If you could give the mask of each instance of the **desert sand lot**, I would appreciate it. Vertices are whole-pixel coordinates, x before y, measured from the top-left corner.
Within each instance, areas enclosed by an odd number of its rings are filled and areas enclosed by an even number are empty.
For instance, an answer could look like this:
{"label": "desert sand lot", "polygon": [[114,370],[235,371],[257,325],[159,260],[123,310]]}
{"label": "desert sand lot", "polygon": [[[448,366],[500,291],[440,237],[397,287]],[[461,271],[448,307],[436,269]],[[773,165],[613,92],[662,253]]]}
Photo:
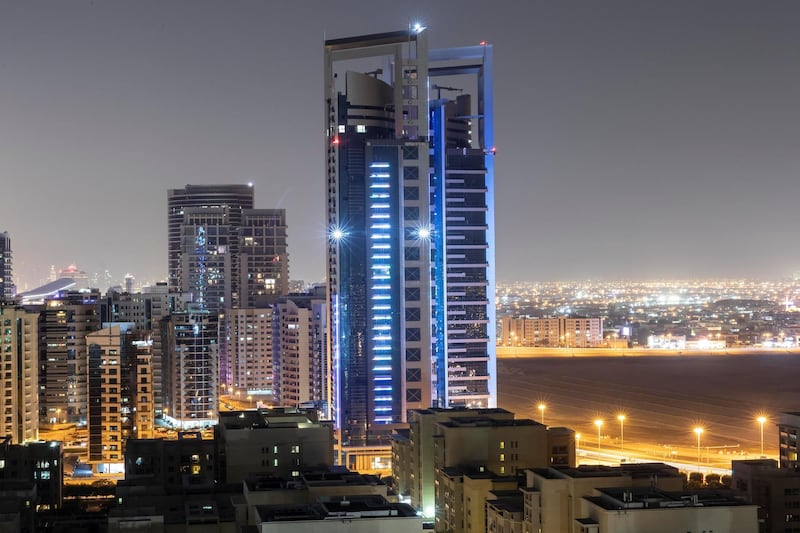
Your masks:
{"label": "desert sand lot", "polygon": [[625,443],[662,447],[677,446],[690,448],[697,445],[693,427],[704,426],[701,443],[706,453],[732,452],[732,459],[744,452],[749,459],[759,454],[760,442],[758,415],[762,413],[769,418],[764,427],[765,456],[777,456],[778,443],[777,418],[781,411],[800,411],[800,355],[788,353],[745,354],[632,356],[504,358],[498,360],[498,378],[499,406],[515,412],[517,416],[540,420],[539,402],[546,404],[545,423],[550,426],[568,426],[581,433],[587,446],[597,442],[597,429],[593,422],[597,418],[605,420],[601,433],[610,445],[619,440],[618,413],[625,413],[624,432]]}

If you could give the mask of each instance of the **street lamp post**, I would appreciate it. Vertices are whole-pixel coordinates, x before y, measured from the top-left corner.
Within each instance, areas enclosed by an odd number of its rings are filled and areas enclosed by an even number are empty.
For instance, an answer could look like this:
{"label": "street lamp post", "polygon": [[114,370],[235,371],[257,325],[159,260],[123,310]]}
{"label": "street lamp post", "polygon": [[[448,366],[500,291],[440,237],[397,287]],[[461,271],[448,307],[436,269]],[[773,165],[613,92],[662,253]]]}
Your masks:
{"label": "street lamp post", "polygon": [[622,453],[624,453],[624,423],[626,418],[624,414],[620,414],[616,417],[620,424],[620,438],[621,444],[620,448]]}
{"label": "street lamp post", "polygon": [[544,417],[546,406],[544,403],[540,403],[537,407],[541,414],[541,422],[544,426]]}
{"label": "street lamp post", "polygon": [[764,425],[767,420],[765,416],[761,415],[757,419],[760,425],[760,454],[762,458],[764,455]]}
{"label": "street lamp post", "polygon": [[601,429],[603,425],[603,420],[601,419],[596,419],[598,420],[593,421],[597,428],[597,443],[598,451],[601,447]]}
{"label": "street lamp post", "polygon": [[701,436],[704,431],[703,427],[695,427],[693,431],[696,435],[697,439],[697,453],[698,471],[700,470],[701,458],[700,440]]}

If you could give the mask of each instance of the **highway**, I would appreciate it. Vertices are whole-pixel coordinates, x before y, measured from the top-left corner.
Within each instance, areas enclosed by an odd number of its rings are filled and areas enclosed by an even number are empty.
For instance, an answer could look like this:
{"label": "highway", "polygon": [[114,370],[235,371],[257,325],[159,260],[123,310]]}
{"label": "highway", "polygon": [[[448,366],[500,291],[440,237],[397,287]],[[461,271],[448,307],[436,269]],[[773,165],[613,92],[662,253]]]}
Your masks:
{"label": "highway", "polygon": [[[763,354],[718,355],[710,357],[657,356],[617,357],[568,357],[504,358],[498,360],[498,405],[523,417],[541,421],[542,414],[547,425],[569,427],[582,434],[580,448],[588,453],[597,450],[597,428],[593,422],[601,418],[601,451],[621,445],[621,425],[617,420],[617,414],[625,413],[624,434],[625,456],[634,458],[632,452],[635,448],[646,453],[642,459],[664,461],[669,458],[697,469],[697,436],[693,428],[703,427],[700,442],[701,462],[709,468],[729,468],[732,459],[751,459],[760,457],[760,426],[756,419],[762,412],[768,419],[764,426],[765,455],[774,458],[778,450],[777,417],[780,412],[800,409],[793,379],[786,378],[800,372],[800,358],[795,354]],[[543,413],[536,406],[541,403],[546,406]]]}

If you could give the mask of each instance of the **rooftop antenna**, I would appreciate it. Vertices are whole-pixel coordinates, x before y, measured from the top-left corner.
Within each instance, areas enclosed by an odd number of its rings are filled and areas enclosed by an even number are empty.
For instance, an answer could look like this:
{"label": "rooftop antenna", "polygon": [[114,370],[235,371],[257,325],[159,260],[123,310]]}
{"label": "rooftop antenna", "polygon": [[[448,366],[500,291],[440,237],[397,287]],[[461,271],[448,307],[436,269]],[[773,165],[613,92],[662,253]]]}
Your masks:
{"label": "rooftop antenna", "polygon": [[435,85],[431,85],[431,88],[436,90],[437,92],[437,99],[441,99],[441,91],[444,90],[458,92],[463,92],[463,89],[461,88],[452,87],[448,86],[442,86],[434,84]]}

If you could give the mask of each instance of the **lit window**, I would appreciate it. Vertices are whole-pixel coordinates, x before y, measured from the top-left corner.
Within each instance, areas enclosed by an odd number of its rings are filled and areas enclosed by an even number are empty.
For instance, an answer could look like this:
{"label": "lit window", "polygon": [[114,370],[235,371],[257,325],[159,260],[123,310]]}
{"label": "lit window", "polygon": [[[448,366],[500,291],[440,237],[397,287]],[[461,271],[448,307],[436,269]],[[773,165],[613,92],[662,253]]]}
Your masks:
{"label": "lit window", "polygon": [[346,126],[344,125],[338,125],[338,132],[341,133],[345,133],[346,131]]}
{"label": "lit window", "polygon": [[357,133],[366,133],[366,126],[360,124],[356,126],[356,129]]}
{"label": "lit window", "polygon": [[500,441],[499,447],[501,448],[499,449],[504,449],[505,447],[505,443],[504,441]]}

